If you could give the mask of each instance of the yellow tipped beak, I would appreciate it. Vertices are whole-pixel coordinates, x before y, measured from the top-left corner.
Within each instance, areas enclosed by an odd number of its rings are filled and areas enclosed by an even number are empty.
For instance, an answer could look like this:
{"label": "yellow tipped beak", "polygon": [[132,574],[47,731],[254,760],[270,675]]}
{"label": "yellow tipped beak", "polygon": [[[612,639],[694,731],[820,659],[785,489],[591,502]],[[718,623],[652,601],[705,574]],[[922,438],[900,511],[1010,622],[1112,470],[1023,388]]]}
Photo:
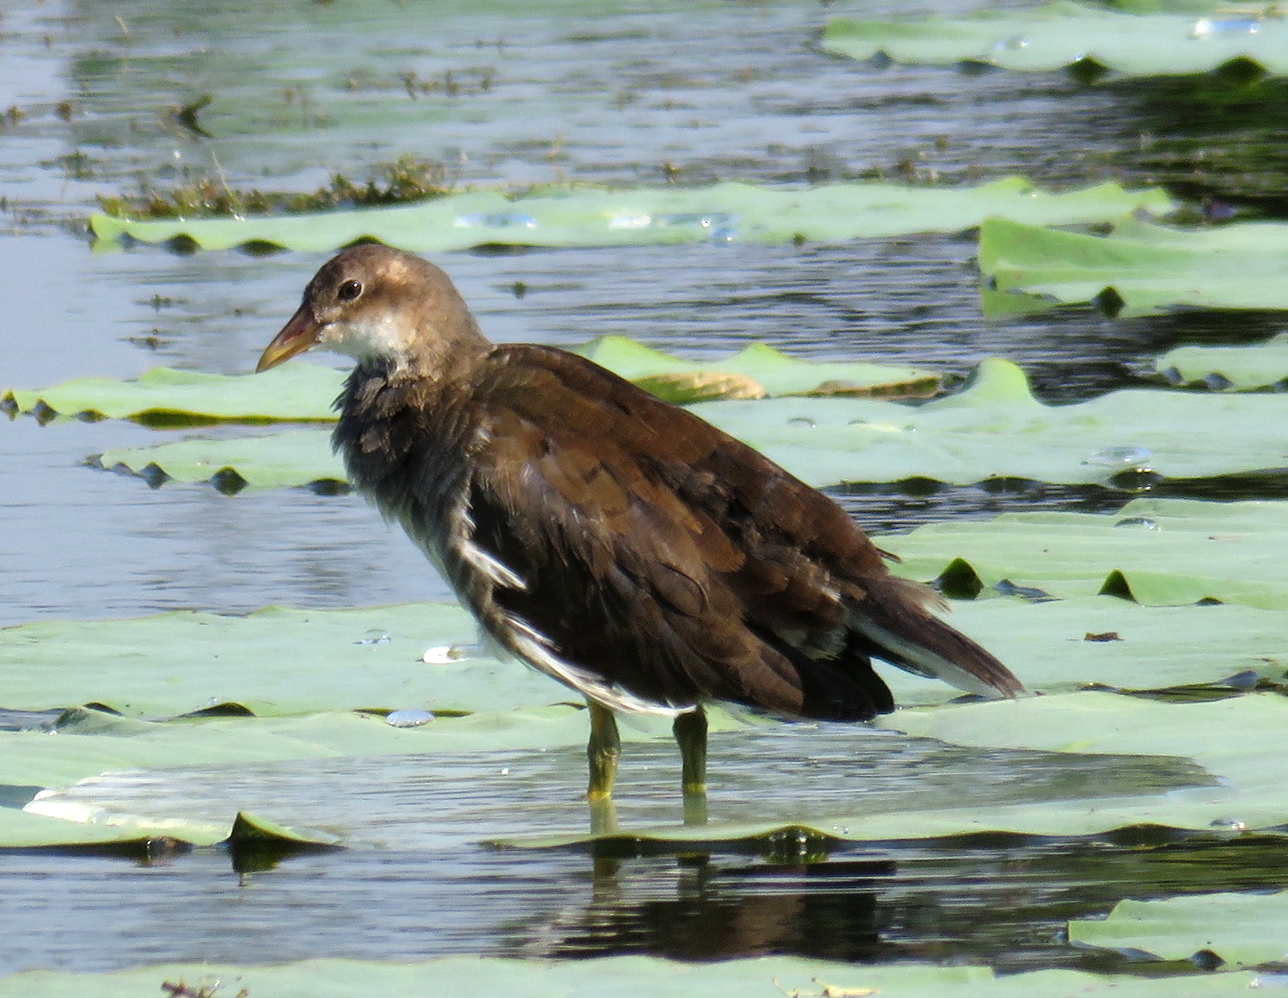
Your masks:
{"label": "yellow tipped beak", "polygon": [[256,367],[256,373],[264,372],[280,364],[315,345],[321,328],[306,305],[302,305],[263,352]]}

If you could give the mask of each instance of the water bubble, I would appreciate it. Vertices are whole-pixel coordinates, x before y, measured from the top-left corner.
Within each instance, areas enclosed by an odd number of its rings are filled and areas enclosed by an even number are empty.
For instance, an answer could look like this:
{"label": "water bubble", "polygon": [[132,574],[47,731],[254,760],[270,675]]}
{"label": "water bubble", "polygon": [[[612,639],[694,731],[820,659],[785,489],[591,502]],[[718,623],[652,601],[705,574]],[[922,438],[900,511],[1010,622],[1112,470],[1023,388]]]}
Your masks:
{"label": "water bubble", "polygon": [[1119,447],[1105,448],[1094,452],[1082,463],[1108,467],[1142,466],[1152,459],[1152,452],[1146,448],[1138,446]]}
{"label": "water bubble", "polygon": [[387,724],[399,728],[409,728],[421,726],[435,720],[435,715],[430,711],[422,709],[399,709],[390,712],[385,719]]}
{"label": "water bubble", "polygon": [[529,214],[516,212],[503,213],[483,213],[456,217],[453,223],[453,227],[468,228],[506,229],[511,228],[536,228],[538,224],[537,220]]}
{"label": "water bubble", "polygon": [[1006,38],[995,43],[992,47],[994,51],[1014,51],[1021,50],[1028,47],[1029,43],[1028,39],[1019,35]]}
{"label": "water bubble", "polygon": [[802,416],[800,417],[794,417],[788,420],[788,425],[795,425],[804,426],[811,429],[817,428],[817,424],[812,418]]}
{"label": "water bubble", "polygon": [[484,647],[476,643],[457,643],[455,644],[434,646],[426,650],[422,657],[422,661],[426,664],[435,665],[445,665],[480,657]]}
{"label": "water bubble", "polygon": [[677,213],[652,216],[650,220],[650,227],[666,229],[693,229],[699,234],[705,235],[708,240],[714,242],[730,242],[738,235],[739,217],[734,213],[714,212],[712,213]]}
{"label": "water bubble", "polygon": [[1229,817],[1220,817],[1208,823],[1210,828],[1241,832],[1246,830],[1245,823],[1235,818]]}
{"label": "water bubble", "polygon": [[362,638],[354,642],[355,644],[371,646],[390,643],[391,639],[389,635],[384,630],[377,628],[366,630]]}
{"label": "water bubble", "polygon": [[1161,530],[1160,525],[1155,521],[1147,517],[1128,517],[1114,523],[1113,527],[1139,527],[1146,530],[1153,531]]}
{"label": "water bubble", "polygon": [[1259,34],[1261,25],[1257,17],[1236,17],[1219,17],[1205,18],[1197,20],[1191,32],[1191,38],[1202,39],[1218,35],[1232,35]]}
{"label": "water bubble", "polygon": [[636,230],[649,227],[652,223],[652,216],[646,213],[636,213],[611,216],[608,224],[609,230],[616,229]]}

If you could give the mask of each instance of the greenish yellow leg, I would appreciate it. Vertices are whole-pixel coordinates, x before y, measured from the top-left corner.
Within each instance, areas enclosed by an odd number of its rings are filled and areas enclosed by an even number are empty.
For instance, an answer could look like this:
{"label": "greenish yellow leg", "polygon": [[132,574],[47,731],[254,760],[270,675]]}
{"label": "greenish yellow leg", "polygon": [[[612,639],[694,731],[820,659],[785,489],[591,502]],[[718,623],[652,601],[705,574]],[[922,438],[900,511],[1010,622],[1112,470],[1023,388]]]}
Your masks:
{"label": "greenish yellow leg", "polygon": [[708,724],[704,709],[700,706],[693,711],[676,716],[673,726],[673,733],[681,751],[684,821],[686,825],[707,824],[706,773]]}
{"label": "greenish yellow leg", "polygon": [[591,729],[587,751],[590,775],[588,797],[592,802],[611,800],[621,749],[620,738],[615,718],[611,710],[593,701],[588,701]]}
{"label": "greenish yellow leg", "polygon": [[681,752],[683,789],[685,794],[706,794],[707,737],[708,725],[704,709],[700,705],[695,710],[675,716],[673,732]]}
{"label": "greenish yellow leg", "polygon": [[682,781],[684,800],[684,819],[686,824],[705,824],[707,820],[706,789],[707,738],[708,726],[705,711],[700,706],[692,711],[676,716],[673,726],[673,732],[680,749],[682,758]]}

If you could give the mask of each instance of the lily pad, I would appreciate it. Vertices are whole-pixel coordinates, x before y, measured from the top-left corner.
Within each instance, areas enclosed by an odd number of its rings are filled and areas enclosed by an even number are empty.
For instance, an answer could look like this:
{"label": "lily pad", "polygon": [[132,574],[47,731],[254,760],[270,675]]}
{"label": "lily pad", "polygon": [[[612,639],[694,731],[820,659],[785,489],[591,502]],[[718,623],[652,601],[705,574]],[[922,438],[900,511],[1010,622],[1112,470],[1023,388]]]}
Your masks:
{"label": "lily pad", "polygon": [[1215,390],[1231,390],[1238,391],[1271,388],[1282,390],[1288,387],[1288,334],[1281,333],[1264,343],[1253,346],[1184,346],[1173,349],[1155,359],[1155,369],[1174,385],[1199,386]]}
{"label": "lily pad", "polygon": [[[1004,514],[985,522],[940,523],[923,526],[905,536],[882,537],[881,544],[904,559],[897,571],[923,580],[942,576],[947,569],[959,579],[973,577],[981,595],[995,595],[1000,580],[1060,597],[1105,593],[1149,605],[1180,605],[1216,601],[1279,609],[1288,609],[1288,585],[1281,566],[1288,555],[1288,502],[1212,503],[1182,500],[1136,499],[1115,514],[1040,513]],[[952,551],[959,563],[943,558]]]}
{"label": "lily pad", "polygon": [[1010,297],[984,296],[985,314],[1010,314],[1026,303],[1039,310],[1053,301],[1063,303],[1099,302],[1110,314],[1146,314],[1175,304],[1213,308],[1288,309],[1288,291],[1282,279],[1283,261],[1288,254],[1288,224],[1269,222],[1245,223],[1194,230],[1181,230],[1131,219],[1117,221],[1107,236],[1056,230],[1001,217],[987,219],[980,229],[979,269],[994,290]]}
{"label": "lily pad", "polygon": [[1024,12],[984,10],[972,17],[948,19],[934,17],[893,21],[868,21],[836,17],[828,23],[822,41],[823,50],[861,60],[882,57],[905,64],[990,66],[1017,71],[1053,71],[1066,69],[1085,82],[1095,81],[1111,71],[1126,76],[1171,76],[1225,71],[1241,83],[1252,77],[1288,74],[1288,28],[1267,4],[1224,10],[1213,3],[1205,14],[1127,14],[1061,0]]}
{"label": "lily pad", "polygon": [[877,727],[970,747],[1039,750],[1120,758],[1143,755],[1191,758],[1215,778],[1187,787],[1152,787],[1130,792],[1073,793],[1062,799],[1008,803],[916,802],[903,807],[819,810],[790,825],[751,822],[645,826],[598,834],[535,835],[507,840],[508,844],[544,848],[603,841],[687,843],[753,843],[786,836],[821,849],[835,841],[899,841],[990,833],[1051,837],[1096,837],[1129,829],[1148,830],[1161,839],[1176,831],[1200,835],[1288,831],[1288,762],[1277,749],[1282,725],[1288,722],[1288,698],[1274,694],[1252,694],[1214,702],[1177,704],[1099,692],[1081,692],[998,701],[907,709],[876,719]]}
{"label": "lily pad", "polygon": [[[693,412],[764,452],[810,485],[822,486],[848,482],[888,482],[920,477],[962,485],[1010,477],[1054,483],[1106,485],[1126,489],[1147,487],[1166,479],[1185,480],[1232,474],[1274,471],[1288,467],[1288,396],[1204,395],[1156,390],[1122,390],[1076,405],[1047,406],[1033,397],[1023,372],[1011,363],[995,359],[982,362],[966,390],[916,407],[870,398],[784,397],[751,401],[721,401],[694,405]],[[105,452],[100,463],[158,477],[158,471],[178,481],[203,481],[227,467],[252,486],[280,486],[338,479],[343,473],[330,451],[327,433],[304,431],[277,439],[188,441],[156,447]],[[1208,429],[1201,436],[1191,430],[1198,424]]]}
{"label": "lily pad", "polygon": [[[588,736],[585,710],[568,704],[447,717],[412,729],[386,724],[383,717],[345,712],[323,712],[291,717],[217,717],[184,721],[150,722],[84,710],[70,711],[53,736],[45,731],[0,732],[0,785],[63,787],[104,772],[201,766],[240,766],[276,761],[470,751],[533,750],[582,745]],[[628,739],[651,738],[667,733],[668,725],[644,722],[643,730],[624,733]],[[39,798],[23,806],[30,812],[54,814]],[[55,816],[84,821],[87,815],[58,812]],[[229,835],[226,825],[218,838]]]}
{"label": "lily pad", "polygon": [[[852,361],[834,362],[800,360],[762,343],[752,343],[730,357],[704,362],[689,361],[619,336],[604,336],[571,350],[672,402],[683,403],[722,397],[754,398],[789,395],[816,396],[851,396],[932,395],[941,387],[941,376],[929,370]],[[741,382],[736,396],[702,389],[702,378],[728,376]],[[692,385],[702,391],[703,399],[695,398]]]}
{"label": "lily pad", "polygon": [[160,982],[184,983],[192,990],[220,983],[230,996],[243,987],[251,998],[293,995],[325,998],[424,993],[427,980],[442,994],[484,994],[526,998],[556,994],[570,998],[597,998],[605,993],[656,998],[724,998],[733,993],[770,996],[784,993],[797,998],[858,998],[875,993],[883,998],[1007,998],[1061,998],[1071,994],[1125,998],[1172,998],[1181,987],[1192,998],[1247,992],[1257,977],[1249,972],[1161,979],[1100,975],[1079,971],[1049,970],[995,977],[987,967],[868,966],[776,956],[708,963],[681,962],[655,957],[631,956],[559,961],[540,961],[468,956],[409,962],[382,962],[341,959],[317,959],[266,967],[172,963],[101,974],[31,971],[0,979],[0,996],[16,998],[79,998],[90,991],[98,998],[134,998],[155,993]]}
{"label": "lily pad", "polygon": [[[428,603],[354,610],[307,611],[270,608],[239,618],[184,611],[131,620],[37,622],[0,630],[0,704],[9,709],[40,711],[94,703],[129,718],[295,715],[320,711],[421,709],[448,715],[553,704],[576,698],[562,686],[519,664],[484,655],[431,665],[420,660],[426,649],[455,647],[475,635],[475,623],[460,606]],[[1146,607],[1111,597],[1086,596],[1032,605],[1020,599],[957,601],[950,621],[1013,664],[1028,688],[1050,693],[1091,684],[1137,690],[1217,683],[1241,673],[1252,681],[1281,682],[1288,665],[1288,622],[1282,612],[1229,604],[1198,609]],[[884,669],[902,704],[937,703],[957,694],[952,688]]]}
{"label": "lily pad", "polygon": [[[1090,692],[943,708],[914,708],[874,722],[879,726],[967,746],[997,748],[1025,748],[1074,753],[1117,753],[1190,757],[1221,781],[1219,786],[1175,791],[1148,801],[1084,803],[1084,820],[1095,826],[1106,822],[1240,833],[1251,830],[1284,831],[1288,826],[1288,761],[1278,749],[1282,726],[1288,719],[1288,698],[1270,692],[1217,701],[1179,704]],[[1052,807],[1049,818],[1030,816],[1035,825],[1048,820],[1052,830],[1075,818],[1072,812]],[[1128,812],[1136,817],[1125,823]]]}
{"label": "lily pad", "polygon": [[126,237],[151,244],[182,238],[205,250],[226,249],[252,242],[314,252],[336,249],[367,238],[414,252],[443,252],[487,245],[512,245],[548,247],[642,245],[744,241],[785,244],[801,239],[825,243],[924,232],[958,232],[978,226],[985,217],[1000,214],[1038,224],[1066,224],[1104,220],[1137,211],[1165,214],[1175,205],[1163,189],[1129,190],[1110,184],[1057,194],[1040,191],[1024,178],[1011,177],[974,188],[930,188],[887,183],[842,183],[790,190],[730,182],[694,189],[650,188],[631,190],[562,189],[518,197],[484,191],[456,194],[410,206],[293,216],[139,222],[95,214],[89,224],[100,243],[112,243]]}
{"label": "lily pad", "polygon": [[513,661],[503,663],[489,657],[430,665],[421,660],[426,649],[475,641],[477,626],[464,608],[445,604],[415,604],[350,610],[300,610],[269,608],[241,617],[179,611],[141,619],[85,622],[41,621],[0,630],[0,700],[8,708],[38,710],[97,703],[129,717],[172,717],[233,703],[260,717],[333,710],[419,708],[451,713],[510,709],[576,698],[563,687]]}
{"label": "lily pad", "polygon": [[1076,945],[1119,950],[1138,958],[1146,956],[1165,961],[1190,959],[1201,953],[1206,955],[1209,965],[1215,959],[1230,967],[1248,967],[1288,961],[1288,891],[1262,895],[1226,893],[1145,901],[1128,899],[1117,904],[1106,919],[1069,921],[1069,940]]}
{"label": "lily pad", "polygon": [[[1288,613],[1232,604],[1203,607],[1149,607],[1107,596],[1080,596],[1031,604],[1019,598],[954,601],[947,621],[984,645],[1013,669],[1031,692],[1047,694],[1095,686],[1140,692],[1209,685],[1245,690],[1257,684],[1288,685]],[[888,668],[880,669],[901,705],[934,704],[958,695],[952,688]]]}
{"label": "lily pad", "polygon": [[[42,390],[7,389],[0,393],[0,403],[14,413],[28,413],[49,418],[58,414],[94,418],[126,418],[159,426],[208,422],[335,421],[336,415],[330,405],[340,392],[347,372],[313,364],[296,362],[251,377],[215,375],[157,367],[132,382],[98,378],[79,379]],[[728,358],[703,362],[686,360],[618,336],[603,336],[572,350],[676,403],[715,397],[761,398],[767,395],[878,396],[928,396],[940,389],[940,376],[930,370],[862,362],[818,362],[797,359],[757,342]],[[717,390],[722,377],[736,386],[731,392]]]}
{"label": "lily pad", "polygon": [[152,369],[131,382],[97,377],[78,379],[43,390],[6,389],[0,395],[0,403],[14,413],[30,413],[46,419],[61,415],[89,418],[126,418],[152,425],[188,425],[217,422],[335,421],[331,403],[341,390],[344,372],[312,364],[298,363],[279,367],[250,378],[161,368]]}

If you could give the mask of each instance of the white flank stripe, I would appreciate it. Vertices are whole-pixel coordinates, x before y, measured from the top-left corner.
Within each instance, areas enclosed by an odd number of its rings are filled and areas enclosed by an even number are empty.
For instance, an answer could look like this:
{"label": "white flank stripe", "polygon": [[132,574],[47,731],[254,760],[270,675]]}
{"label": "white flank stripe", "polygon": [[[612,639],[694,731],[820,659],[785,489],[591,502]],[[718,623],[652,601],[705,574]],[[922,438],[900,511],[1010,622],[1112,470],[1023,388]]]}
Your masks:
{"label": "white flank stripe", "polygon": [[593,673],[560,659],[554,652],[550,641],[522,619],[506,614],[503,618],[508,630],[508,639],[515,653],[535,668],[607,707],[611,709],[673,717],[692,710],[695,705],[673,707],[641,698],[608,683]]}

